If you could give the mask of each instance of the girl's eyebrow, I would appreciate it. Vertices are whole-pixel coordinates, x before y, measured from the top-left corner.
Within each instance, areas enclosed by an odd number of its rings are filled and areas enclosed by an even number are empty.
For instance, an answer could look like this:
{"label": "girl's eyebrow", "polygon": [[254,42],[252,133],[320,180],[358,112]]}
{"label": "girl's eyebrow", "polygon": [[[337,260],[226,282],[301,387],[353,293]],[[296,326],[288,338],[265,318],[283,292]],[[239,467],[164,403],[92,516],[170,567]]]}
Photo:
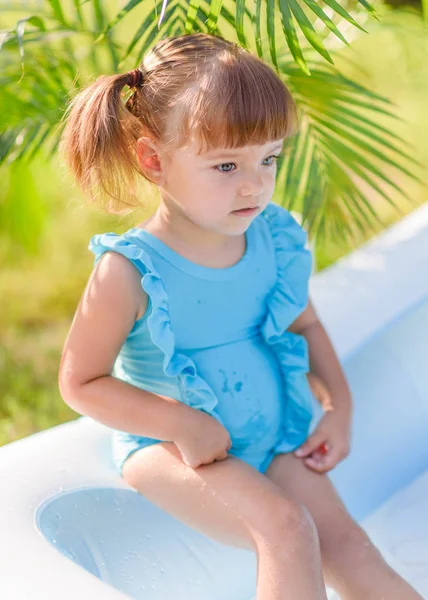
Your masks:
{"label": "girl's eyebrow", "polygon": [[[216,151],[210,152],[205,153],[204,158],[211,160],[222,157],[235,157],[240,155],[241,151],[240,149],[226,149],[215,152]],[[276,150],[281,151],[283,148],[283,143],[277,143],[270,149],[265,152],[272,152]]]}

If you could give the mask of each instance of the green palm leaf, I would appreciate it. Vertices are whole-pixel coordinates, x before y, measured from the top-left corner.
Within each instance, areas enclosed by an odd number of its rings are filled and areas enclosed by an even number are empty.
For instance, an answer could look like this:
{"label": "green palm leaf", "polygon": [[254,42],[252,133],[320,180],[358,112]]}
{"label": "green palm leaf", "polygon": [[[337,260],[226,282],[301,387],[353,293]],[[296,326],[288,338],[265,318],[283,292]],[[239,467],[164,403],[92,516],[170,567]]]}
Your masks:
{"label": "green palm leaf", "polygon": [[325,59],[331,63],[334,63],[330,55],[325,48],[320,37],[316,32],[313,26],[300,6],[297,0],[280,0],[280,4],[283,3],[288,2],[290,9],[299,25],[303,33],[309,42]]}
{"label": "green palm leaf", "polygon": [[[261,16],[262,0],[255,0],[255,9],[253,19],[252,18],[253,24],[253,30],[255,39],[256,49],[258,56],[263,57],[263,49],[261,41],[262,37],[261,30]],[[267,5],[271,0],[266,0]],[[271,38],[274,39],[274,34]],[[269,30],[269,23],[268,25],[268,32]],[[269,39],[271,37],[269,33]]]}
{"label": "green palm leaf", "polygon": [[200,5],[200,0],[190,0],[189,4],[189,8],[187,12],[186,22],[184,29],[185,33],[191,33],[195,30],[195,26],[196,22],[198,9]]}
{"label": "green palm leaf", "polygon": [[[346,45],[350,45],[338,29],[334,22],[330,19],[318,5],[314,0],[304,0],[307,5],[323,22],[327,27]],[[361,27],[356,23],[355,23],[358,28]],[[345,14],[347,14],[345,10]]]}
{"label": "green palm leaf", "polygon": [[[342,17],[342,18],[361,30],[366,33],[368,33],[361,25],[356,22],[353,18],[347,11],[343,9],[343,7],[334,0],[324,0],[324,3],[334,10],[336,14]],[[310,0],[305,0],[306,2]]]}
{"label": "green palm leaf", "polygon": [[[301,7],[298,0],[266,0],[266,26],[269,34],[270,52],[273,64],[276,64],[276,53],[274,32],[275,26],[274,17],[279,7],[284,35],[290,51],[297,63],[305,73],[309,73],[298,38],[295,23],[312,46],[329,62],[334,62],[324,46],[320,36],[315,30],[309,18]],[[194,31],[193,25],[197,19],[198,11],[208,8],[208,19],[204,21],[203,30],[214,34],[218,29],[218,20],[227,13],[231,13],[226,5],[225,0],[190,0],[185,8],[184,2],[178,2],[176,7],[186,11],[186,19],[182,33],[189,33]],[[246,48],[250,47],[246,39],[244,23],[244,16],[247,14],[255,27],[256,46],[258,54],[262,57],[262,50],[260,42],[261,8],[262,0],[256,0],[254,15],[247,8],[248,0],[232,0],[235,7],[234,27],[240,44]],[[325,24],[345,44],[349,44],[335,24],[314,0],[303,0],[309,12],[322,20]],[[96,43],[102,42],[113,28],[144,0],[130,0],[106,26],[104,30],[96,40]],[[334,0],[329,0],[325,2],[340,16],[362,31],[366,31],[350,14]],[[147,13],[146,21],[159,23],[156,4],[153,9]],[[377,16],[374,8],[365,1],[364,6],[372,15]],[[171,4],[171,0],[163,0],[162,9],[166,10]],[[143,54],[148,50],[149,46],[143,45]],[[166,14],[162,20],[168,21]]]}
{"label": "green palm leaf", "polygon": [[297,34],[289,4],[286,0],[279,0],[280,12],[281,10],[282,23],[284,34],[292,56],[303,72],[309,75],[310,73],[303,55],[298,39]]}
{"label": "green palm leaf", "polygon": [[273,65],[278,69],[277,54],[275,34],[275,0],[267,0],[267,12],[266,16],[267,20],[267,28],[269,44],[270,55],[272,60]]}
{"label": "green palm leaf", "polygon": [[211,0],[210,5],[210,10],[208,18],[207,27],[207,31],[210,33],[214,33],[217,28],[217,23],[220,13],[223,2],[223,0]]}
{"label": "green palm leaf", "polygon": [[[329,222],[333,229],[339,200],[344,203],[348,217],[341,230],[352,236],[356,227],[361,231],[374,228],[380,221],[372,206],[360,191],[352,175],[360,178],[395,208],[395,204],[389,194],[377,180],[386,184],[411,201],[400,185],[386,175],[388,166],[416,181],[424,182],[403,163],[409,163],[422,168],[421,164],[390,139],[400,141],[398,137],[367,117],[368,109],[394,118],[394,113],[381,106],[391,104],[389,100],[351,81],[326,64],[314,66],[311,70],[311,76],[306,76],[291,62],[282,62],[281,69],[287,74],[287,82],[292,89],[299,106],[301,127],[297,136],[291,141],[286,160],[280,166],[279,179],[284,169],[284,181],[285,193],[281,202],[291,210],[297,207],[303,213],[303,220],[312,234],[316,233],[321,244]],[[353,108],[361,105],[366,109],[358,113]],[[400,162],[391,156],[398,155]]]}

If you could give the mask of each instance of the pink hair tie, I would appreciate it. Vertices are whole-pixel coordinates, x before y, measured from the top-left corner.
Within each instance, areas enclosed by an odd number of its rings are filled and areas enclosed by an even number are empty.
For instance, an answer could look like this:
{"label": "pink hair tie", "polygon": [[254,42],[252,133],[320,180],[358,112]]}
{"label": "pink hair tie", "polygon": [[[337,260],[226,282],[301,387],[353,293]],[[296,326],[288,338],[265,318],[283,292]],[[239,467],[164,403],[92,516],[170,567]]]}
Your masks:
{"label": "pink hair tie", "polygon": [[129,78],[128,83],[128,87],[132,88],[132,87],[141,85],[144,79],[144,76],[142,72],[139,68],[137,68],[127,73]]}

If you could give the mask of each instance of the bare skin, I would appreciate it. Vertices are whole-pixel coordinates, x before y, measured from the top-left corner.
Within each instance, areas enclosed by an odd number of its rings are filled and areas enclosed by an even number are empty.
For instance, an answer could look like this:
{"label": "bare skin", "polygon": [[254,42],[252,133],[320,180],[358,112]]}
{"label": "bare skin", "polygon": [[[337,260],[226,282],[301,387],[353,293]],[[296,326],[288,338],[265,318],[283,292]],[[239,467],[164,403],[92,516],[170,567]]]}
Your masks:
{"label": "bare skin", "polygon": [[293,501],[274,483],[248,464],[233,456],[194,468],[185,465],[175,444],[171,442],[162,442],[137,451],[125,462],[123,470],[124,480],[152,502],[188,525],[221,543],[252,550],[256,553],[258,561],[257,586],[257,600],[288,600],[295,597],[301,600],[326,600],[325,584],[323,580],[318,536],[312,518],[304,507]]}
{"label": "bare skin", "polygon": [[424,600],[421,596],[386,563],[381,554],[362,528],[352,519],[326,473],[319,473],[307,467],[302,460],[291,454],[277,454],[264,474],[282,489],[287,496],[307,508],[315,522],[320,542],[323,571],[326,584],[337,592],[342,600]]}

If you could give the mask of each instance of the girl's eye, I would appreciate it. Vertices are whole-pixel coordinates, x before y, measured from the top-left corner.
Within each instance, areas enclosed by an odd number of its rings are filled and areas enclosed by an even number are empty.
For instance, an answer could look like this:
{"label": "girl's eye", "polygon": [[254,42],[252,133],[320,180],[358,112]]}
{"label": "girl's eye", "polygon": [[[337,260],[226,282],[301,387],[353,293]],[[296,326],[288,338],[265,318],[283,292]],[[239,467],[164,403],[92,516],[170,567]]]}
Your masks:
{"label": "girl's eye", "polygon": [[[222,167],[226,165],[233,165],[236,163],[223,163],[223,164],[215,166],[214,169],[219,171],[220,173],[224,173],[225,174],[231,172],[230,170],[225,170],[227,171],[221,170],[220,169],[220,167]],[[268,160],[273,158],[276,159],[280,158],[280,155],[272,155],[268,157],[264,160]],[[270,163],[265,165],[266,166],[273,166],[276,162],[276,160]]]}

